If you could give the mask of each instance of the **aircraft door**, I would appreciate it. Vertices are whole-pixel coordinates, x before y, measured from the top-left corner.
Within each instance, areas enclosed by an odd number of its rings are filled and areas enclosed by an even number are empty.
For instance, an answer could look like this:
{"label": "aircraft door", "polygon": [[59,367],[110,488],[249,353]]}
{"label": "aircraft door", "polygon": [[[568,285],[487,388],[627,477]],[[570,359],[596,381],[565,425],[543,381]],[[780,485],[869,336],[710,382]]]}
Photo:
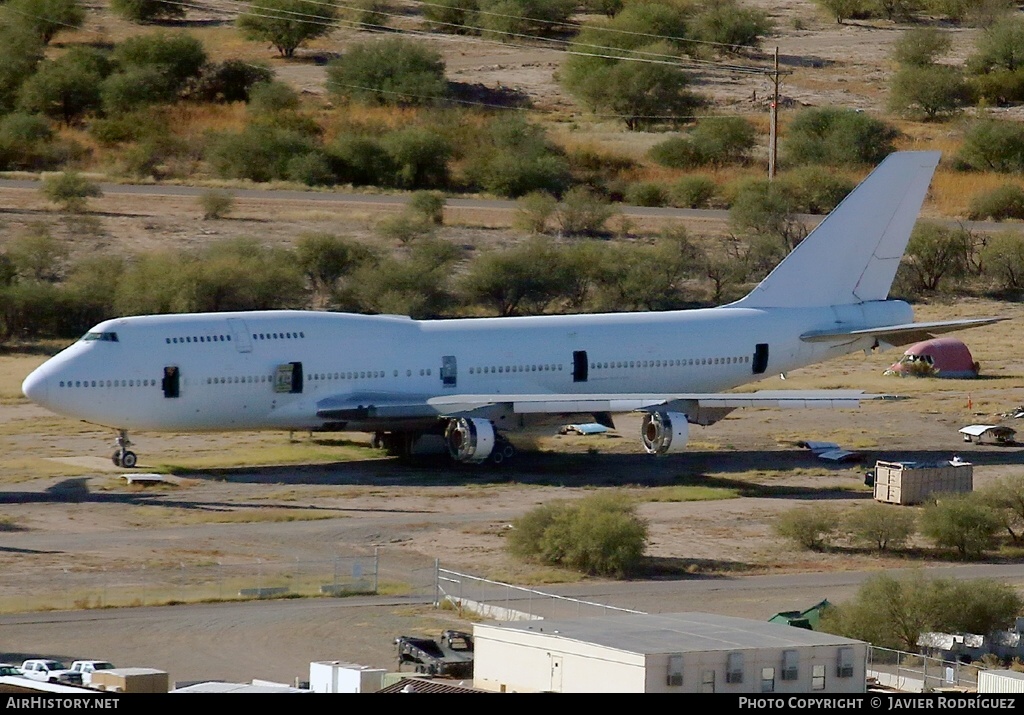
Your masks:
{"label": "aircraft door", "polygon": [[586,351],[573,351],[573,382],[587,382],[588,378],[588,357]]}
{"label": "aircraft door", "polygon": [[766,372],[768,364],[769,354],[769,345],[765,343],[756,345],[752,363],[752,374],[762,374]]}
{"label": "aircraft door", "polygon": [[180,397],[180,369],[176,366],[165,366],[163,371],[162,388],[165,398],[176,398]]}
{"label": "aircraft door", "polygon": [[241,353],[248,353],[252,351],[252,341],[244,320],[231,318],[227,320],[231,335],[237,351]]}
{"label": "aircraft door", "polygon": [[277,393],[300,394],[303,392],[303,367],[301,362],[293,362],[277,366],[275,374],[274,385],[274,391]]}
{"label": "aircraft door", "polygon": [[456,356],[442,356],[442,363],[440,371],[440,376],[443,387],[456,387],[457,383],[457,365]]}

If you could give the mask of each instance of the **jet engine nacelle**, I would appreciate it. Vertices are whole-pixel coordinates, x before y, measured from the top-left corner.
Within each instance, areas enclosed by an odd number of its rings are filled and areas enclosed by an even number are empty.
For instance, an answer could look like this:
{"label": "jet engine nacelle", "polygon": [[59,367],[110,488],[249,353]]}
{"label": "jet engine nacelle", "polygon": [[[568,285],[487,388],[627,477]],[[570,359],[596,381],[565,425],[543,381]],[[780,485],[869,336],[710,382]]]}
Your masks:
{"label": "jet engine nacelle", "polygon": [[652,412],[644,415],[641,426],[641,438],[646,452],[650,454],[661,454],[674,453],[683,451],[688,441],[689,431],[689,423],[685,414],[674,412]]}
{"label": "jet engine nacelle", "polygon": [[488,420],[473,418],[458,418],[450,420],[445,432],[445,439],[451,457],[459,462],[478,463],[484,462],[491,455],[496,443],[496,435],[493,423]]}

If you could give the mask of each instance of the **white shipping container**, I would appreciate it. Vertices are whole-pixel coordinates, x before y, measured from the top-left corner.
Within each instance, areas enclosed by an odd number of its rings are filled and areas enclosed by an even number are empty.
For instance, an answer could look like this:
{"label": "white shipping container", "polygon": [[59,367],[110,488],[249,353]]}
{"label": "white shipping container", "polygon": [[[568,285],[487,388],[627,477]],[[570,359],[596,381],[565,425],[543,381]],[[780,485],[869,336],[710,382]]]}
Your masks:
{"label": "white shipping container", "polygon": [[947,462],[938,464],[887,462],[878,461],[875,468],[874,495],[875,500],[883,502],[904,505],[920,504],[937,494],[967,493],[973,491],[973,465],[965,462],[955,464]]}
{"label": "white shipping container", "polygon": [[1008,670],[981,670],[978,674],[978,693],[1024,693],[1024,673]]}
{"label": "white shipping container", "polygon": [[309,687],[312,692],[323,693],[364,693],[375,692],[381,689],[386,670],[337,661],[310,662],[310,676]]}

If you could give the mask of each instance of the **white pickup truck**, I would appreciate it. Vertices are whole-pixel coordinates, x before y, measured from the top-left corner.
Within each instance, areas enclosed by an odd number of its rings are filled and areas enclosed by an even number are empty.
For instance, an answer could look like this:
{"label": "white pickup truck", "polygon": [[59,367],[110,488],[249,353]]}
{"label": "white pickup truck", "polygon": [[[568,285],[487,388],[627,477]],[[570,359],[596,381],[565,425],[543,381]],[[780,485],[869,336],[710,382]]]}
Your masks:
{"label": "white pickup truck", "polygon": [[97,660],[77,660],[72,663],[70,670],[77,672],[81,675],[83,685],[87,686],[91,686],[91,674],[96,671],[113,669],[114,665],[110,662]]}
{"label": "white pickup truck", "polygon": [[30,659],[23,662],[21,669],[23,677],[43,682],[71,684],[76,685],[81,684],[81,673],[68,669],[59,661],[47,659]]}

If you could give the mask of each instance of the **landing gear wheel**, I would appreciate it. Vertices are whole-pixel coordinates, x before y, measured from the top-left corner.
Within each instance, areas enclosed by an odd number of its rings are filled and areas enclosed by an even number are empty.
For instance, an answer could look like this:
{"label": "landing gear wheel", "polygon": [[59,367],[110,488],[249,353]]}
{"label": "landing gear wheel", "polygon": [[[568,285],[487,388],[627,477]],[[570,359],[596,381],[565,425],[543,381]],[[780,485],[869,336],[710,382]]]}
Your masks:
{"label": "landing gear wheel", "polygon": [[503,450],[496,450],[490,455],[490,460],[493,464],[498,465],[502,464],[505,460],[505,456]]}
{"label": "landing gear wheel", "polygon": [[113,455],[112,460],[115,466],[127,468],[134,468],[137,463],[137,455],[129,450],[131,443],[128,437],[127,430],[118,430],[118,435],[116,439],[117,449]]}
{"label": "landing gear wheel", "polygon": [[505,459],[509,459],[513,458],[516,454],[516,448],[510,443],[506,443],[503,448],[503,454]]}

